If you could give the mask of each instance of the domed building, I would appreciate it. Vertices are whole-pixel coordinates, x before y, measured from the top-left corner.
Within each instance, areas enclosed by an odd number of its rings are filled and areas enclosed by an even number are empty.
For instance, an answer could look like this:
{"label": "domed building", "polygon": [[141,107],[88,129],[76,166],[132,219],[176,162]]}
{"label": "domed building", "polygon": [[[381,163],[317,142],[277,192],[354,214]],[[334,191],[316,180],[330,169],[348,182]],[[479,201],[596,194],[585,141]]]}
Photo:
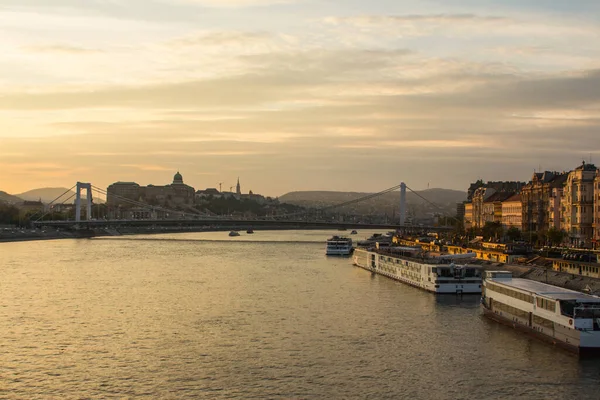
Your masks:
{"label": "domed building", "polygon": [[179,171],[174,175],[173,184],[174,185],[182,185],[184,184],[182,175],[181,175]]}
{"label": "domed building", "polygon": [[156,186],[150,185],[145,188],[144,193],[144,201],[150,204],[154,204],[167,207],[172,207],[186,205],[193,206],[195,199],[195,190],[193,187],[186,185],[180,172],[178,171],[174,176],[172,184],[164,186]]}
{"label": "domed building", "polygon": [[107,202],[109,206],[118,206],[124,208],[130,208],[134,207],[133,203],[129,200],[140,202],[155,206],[159,206],[169,208],[186,208],[193,205],[195,201],[195,189],[185,184],[182,175],[179,171],[174,175],[172,184],[161,186],[150,185],[146,186],[140,186],[136,183],[132,182],[118,182],[108,187],[108,200]]}

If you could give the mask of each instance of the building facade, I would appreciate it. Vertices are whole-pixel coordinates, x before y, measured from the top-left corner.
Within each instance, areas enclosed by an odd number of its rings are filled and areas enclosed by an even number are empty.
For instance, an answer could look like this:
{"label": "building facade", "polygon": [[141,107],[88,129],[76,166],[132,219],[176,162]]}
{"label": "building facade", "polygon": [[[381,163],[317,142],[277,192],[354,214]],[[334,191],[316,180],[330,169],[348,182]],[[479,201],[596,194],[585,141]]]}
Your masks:
{"label": "building facade", "polygon": [[562,214],[562,199],[564,188],[563,186],[552,188],[550,194],[549,198],[548,211],[548,217],[549,229],[561,230],[563,229]]}
{"label": "building facade", "polygon": [[595,249],[600,249],[600,172],[597,170],[594,185],[594,234],[593,243]]}
{"label": "building facade", "polygon": [[134,182],[117,182],[110,185],[107,189],[107,206],[122,206],[126,207],[132,204],[133,201],[139,201],[141,196],[141,189],[140,185]]}
{"label": "building facade", "polygon": [[512,228],[522,229],[522,209],[521,194],[515,194],[508,198],[502,202],[502,225],[505,230]]}
{"label": "building facade", "polygon": [[468,204],[472,204],[472,226],[476,228],[482,228],[488,223],[497,223],[502,224],[503,217],[503,212],[502,203],[515,194],[514,192],[504,191],[500,191],[500,192],[493,188],[481,187],[474,192],[472,203],[466,203]]}
{"label": "building facade", "polygon": [[489,205],[484,209],[485,202],[489,198],[497,191],[493,188],[481,187],[476,189],[472,197],[472,219],[474,228],[480,228],[484,226],[486,221],[490,219],[490,213],[491,215],[491,220],[493,220],[493,204],[491,211]]}
{"label": "building facade", "polygon": [[473,203],[471,202],[467,202],[469,203],[465,203],[464,208],[465,206],[464,215],[464,226],[465,230],[467,230],[473,227],[474,227],[473,214]]}
{"label": "building facade", "polygon": [[594,184],[598,173],[595,165],[583,163],[583,164],[568,174],[565,184],[561,201],[562,207],[562,212],[563,228],[567,233],[570,244],[576,247],[592,247],[592,241],[594,234],[594,199],[595,189]]}
{"label": "building facade", "polygon": [[487,188],[492,189],[497,192],[519,193],[526,183],[525,182],[511,181],[489,181],[484,184],[483,180],[479,180],[470,185],[467,191],[467,201],[472,201],[476,191],[481,188]]}
{"label": "building facade", "polygon": [[522,230],[525,232],[544,232],[548,230],[550,226],[549,218],[550,196],[554,188],[561,188],[566,180],[568,175],[567,173],[560,173],[551,171],[547,171],[542,173],[534,173],[531,181],[523,187],[521,192],[522,204]]}
{"label": "building facade", "polygon": [[195,189],[185,184],[181,175],[178,171],[174,177],[173,181],[170,185],[160,186],[151,185],[145,186],[141,186],[134,182],[117,182],[109,186],[107,190],[107,206],[128,209],[139,207],[142,203],[152,206],[172,208],[191,206],[195,203]]}

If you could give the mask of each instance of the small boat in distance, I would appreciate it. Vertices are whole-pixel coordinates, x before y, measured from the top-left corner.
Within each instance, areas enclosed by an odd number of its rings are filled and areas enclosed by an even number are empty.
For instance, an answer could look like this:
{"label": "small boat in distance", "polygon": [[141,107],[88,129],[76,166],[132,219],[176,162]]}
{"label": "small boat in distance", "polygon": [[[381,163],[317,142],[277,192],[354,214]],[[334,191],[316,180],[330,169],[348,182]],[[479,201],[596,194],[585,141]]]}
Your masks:
{"label": "small boat in distance", "polygon": [[357,234],[359,233],[355,230],[352,230],[351,233],[353,235]]}
{"label": "small boat in distance", "polygon": [[254,232],[252,228],[250,228],[245,232],[248,234],[253,234]]}
{"label": "small boat in distance", "polygon": [[327,240],[326,255],[333,255],[346,256],[351,254],[354,251],[352,239],[338,236],[334,236]]}
{"label": "small boat in distance", "polygon": [[374,246],[377,243],[386,243],[388,244],[392,242],[393,236],[387,235],[389,234],[383,235],[379,233],[375,233],[369,238],[358,242],[358,246],[366,247],[370,246]]}
{"label": "small boat in distance", "polygon": [[239,232],[235,231],[230,231],[229,236],[232,237],[240,236]]}

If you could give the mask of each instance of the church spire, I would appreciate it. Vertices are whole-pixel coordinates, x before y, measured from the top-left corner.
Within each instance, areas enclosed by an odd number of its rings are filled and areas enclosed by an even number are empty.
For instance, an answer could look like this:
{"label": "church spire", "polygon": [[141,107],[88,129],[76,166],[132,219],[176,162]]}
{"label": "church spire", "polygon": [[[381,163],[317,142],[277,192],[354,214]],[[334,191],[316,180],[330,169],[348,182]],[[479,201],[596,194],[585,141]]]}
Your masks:
{"label": "church spire", "polygon": [[238,178],[236,188],[236,193],[237,195],[241,195],[241,188],[240,184],[239,177]]}

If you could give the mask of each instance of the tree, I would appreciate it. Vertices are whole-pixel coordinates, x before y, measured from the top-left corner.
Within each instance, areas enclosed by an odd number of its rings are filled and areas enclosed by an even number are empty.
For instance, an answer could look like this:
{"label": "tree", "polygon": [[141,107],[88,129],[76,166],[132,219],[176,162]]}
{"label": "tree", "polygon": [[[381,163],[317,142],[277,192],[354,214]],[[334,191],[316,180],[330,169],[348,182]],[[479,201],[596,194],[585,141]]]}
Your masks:
{"label": "tree", "polygon": [[502,225],[498,222],[486,222],[486,223],[482,229],[483,233],[484,240],[487,240],[491,238],[496,239],[500,239],[503,235],[503,230]]}
{"label": "tree", "polygon": [[19,221],[19,210],[16,206],[0,204],[0,224],[17,224]]}
{"label": "tree", "polygon": [[506,235],[510,241],[517,241],[521,239],[521,232],[518,228],[514,227],[512,227],[507,230]]}
{"label": "tree", "polygon": [[555,229],[557,228],[551,227],[547,232],[547,238],[551,245],[556,246],[560,245],[563,241],[566,235],[566,231]]}

